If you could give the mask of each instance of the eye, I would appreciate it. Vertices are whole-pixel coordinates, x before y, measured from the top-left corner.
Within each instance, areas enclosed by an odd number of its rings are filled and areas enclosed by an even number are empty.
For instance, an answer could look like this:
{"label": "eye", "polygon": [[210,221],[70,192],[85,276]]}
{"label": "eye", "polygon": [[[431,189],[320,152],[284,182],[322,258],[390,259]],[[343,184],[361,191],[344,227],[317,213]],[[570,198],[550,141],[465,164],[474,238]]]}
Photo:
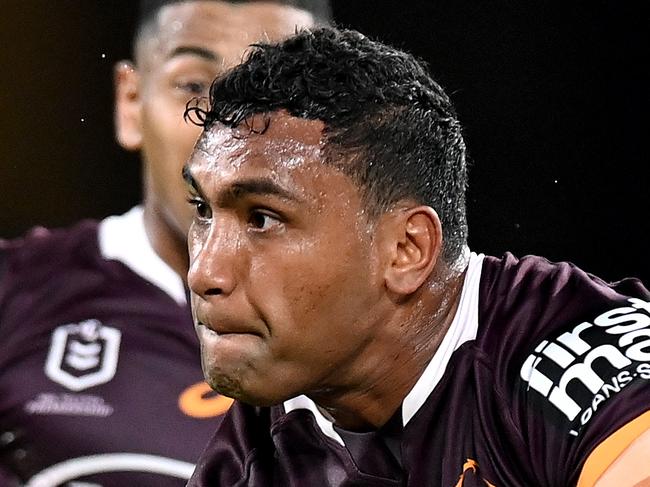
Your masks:
{"label": "eye", "polygon": [[208,83],[204,81],[198,80],[186,80],[182,81],[175,82],[175,88],[181,91],[185,94],[189,96],[206,96],[208,89]]}
{"label": "eye", "polygon": [[209,206],[205,202],[199,198],[194,197],[187,200],[189,204],[195,207],[195,213],[199,218],[204,219],[210,218],[211,214]]}
{"label": "eye", "polygon": [[282,229],[283,223],[280,219],[280,217],[264,210],[253,210],[250,214],[248,223],[257,231],[269,231]]}

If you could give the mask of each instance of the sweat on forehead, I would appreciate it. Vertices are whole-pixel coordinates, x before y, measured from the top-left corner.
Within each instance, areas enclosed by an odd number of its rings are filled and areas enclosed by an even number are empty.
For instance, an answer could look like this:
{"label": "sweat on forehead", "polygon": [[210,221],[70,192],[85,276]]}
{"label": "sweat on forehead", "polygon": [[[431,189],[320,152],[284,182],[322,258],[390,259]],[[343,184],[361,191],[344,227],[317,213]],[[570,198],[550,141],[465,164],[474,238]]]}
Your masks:
{"label": "sweat on forehead", "polygon": [[320,158],[323,141],[323,134],[324,122],[317,120],[308,120],[293,116],[282,110],[269,114],[252,116],[237,127],[228,127],[219,123],[214,124],[203,132],[196,145],[196,150],[207,156],[215,155],[219,150],[228,150],[250,146],[264,147],[288,153],[293,152],[309,153],[311,157]]}
{"label": "sweat on forehead", "polygon": [[[332,169],[324,166],[321,151],[322,122],[297,118],[284,113],[274,113],[266,131],[259,133],[247,131],[243,133],[236,128],[215,124],[201,135],[190,158],[183,169],[184,180],[205,196],[210,192],[220,193],[245,182],[256,181],[257,192],[261,192],[262,186],[268,190],[269,186],[265,183],[260,187],[261,181],[270,181],[290,192],[295,193],[293,199],[306,197],[309,192],[312,199],[325,190],[320,185],[324,174]],[[276,187],[273,194],[280,194]]]}

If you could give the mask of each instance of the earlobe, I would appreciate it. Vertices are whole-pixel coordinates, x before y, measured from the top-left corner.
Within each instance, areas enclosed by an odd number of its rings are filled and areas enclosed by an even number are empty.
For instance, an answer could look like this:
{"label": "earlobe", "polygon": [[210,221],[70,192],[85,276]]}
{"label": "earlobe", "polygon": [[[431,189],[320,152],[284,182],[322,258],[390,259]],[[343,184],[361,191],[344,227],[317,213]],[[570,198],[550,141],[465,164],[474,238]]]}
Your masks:
{"label": "earlobe", "polygon": [[397,214],[391,230],[394,234],[392,249],[393,255],[391,265],[387,268],[386,279],[387,287],[396,294],[404,296],[414,293],[422,286],[433,272],[440,254],[442,245],[442,227],[437,213],[431,208],[427,206],[418,206],[401,212]]}
{"label": "earlobe", "polygon": [[128,61],[122,61],[117,63],[114,69],[115,101],[114,119],[117,142],[126,150],[139,150],[142,142],[141,115],[140,76],[133,64]]}

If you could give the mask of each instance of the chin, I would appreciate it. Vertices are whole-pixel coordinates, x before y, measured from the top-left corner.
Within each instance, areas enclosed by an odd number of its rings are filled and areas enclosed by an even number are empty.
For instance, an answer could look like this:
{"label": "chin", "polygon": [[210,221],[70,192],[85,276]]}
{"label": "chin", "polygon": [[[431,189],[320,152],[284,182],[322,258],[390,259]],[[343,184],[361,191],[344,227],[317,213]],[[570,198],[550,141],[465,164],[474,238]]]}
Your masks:
{"label": "chin", "polygon": [[242,391],[239,382],[222,375],[216,376],[206,371],[204,374],[206,382],[208,383],[211,388],[220,394],[237,400],[242,400]]}
{"label": "chin", "polygon": [[[205,378],[210,387],[220,394],[253,406],[262,407],[266,407],[279,404],[293,397],[293,395],[282,394],[281,390],[275,388],[269,392],[265,387],[261,388],[257,388],[249,384],[244,385],[240,379],[212,371],[204,371]],[[267,387],[270,381],[264,381]]]}

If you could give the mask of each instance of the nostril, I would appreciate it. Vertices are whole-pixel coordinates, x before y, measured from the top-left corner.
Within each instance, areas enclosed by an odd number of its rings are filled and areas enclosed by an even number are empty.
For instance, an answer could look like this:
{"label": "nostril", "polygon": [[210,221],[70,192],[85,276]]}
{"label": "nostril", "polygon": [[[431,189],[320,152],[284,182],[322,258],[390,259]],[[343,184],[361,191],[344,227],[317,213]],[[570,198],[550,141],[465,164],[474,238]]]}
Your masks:
{"label": "nostril", "polygon": [[210,288],[204,293],[209,296],[214,296],[221,295],[223,292],[221,288]]}

